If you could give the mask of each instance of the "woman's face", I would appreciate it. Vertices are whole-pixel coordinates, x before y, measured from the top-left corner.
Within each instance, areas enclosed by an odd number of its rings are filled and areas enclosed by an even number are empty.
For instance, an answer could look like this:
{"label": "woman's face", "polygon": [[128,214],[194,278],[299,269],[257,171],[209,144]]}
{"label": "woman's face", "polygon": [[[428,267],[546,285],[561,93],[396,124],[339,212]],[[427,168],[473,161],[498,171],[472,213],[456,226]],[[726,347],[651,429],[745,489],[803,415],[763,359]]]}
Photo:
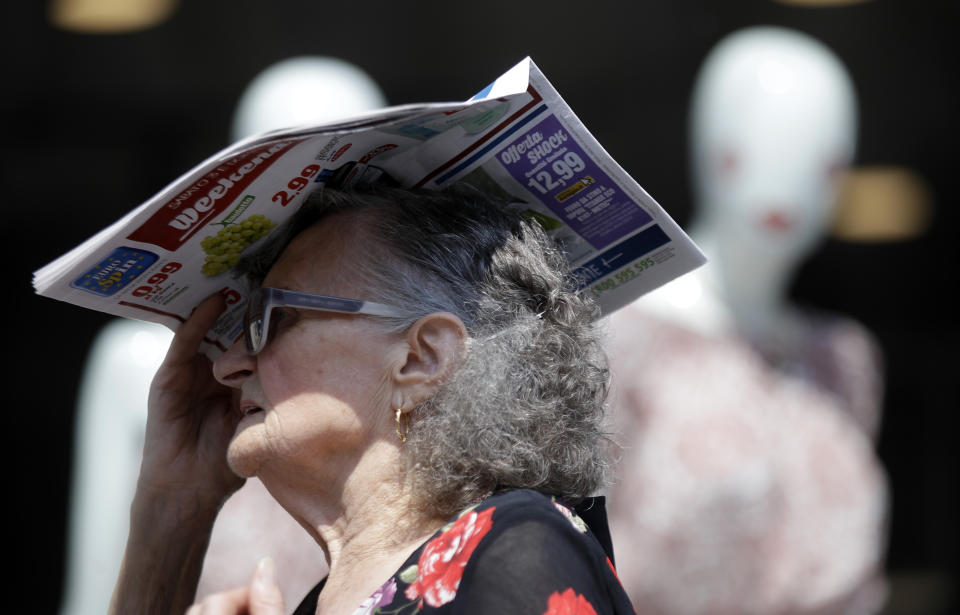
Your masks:
{"label": "woman's face", "polygon": [[[369,317],[276,308],[268,344],[257,356],[248,356],[240,339],[214,365],[214,374],[223,383],[240,389],[242,418],[227,451],[232,470],[242,476],[279,472],[307,476],[344,476],[379,441],[392,434],[391,366],[401,354],[402,335],[385,332]],[[362,287],[348,276],[351,250],[343,242],[343,225],[330,218],[304,231],[289,244],[264,281],[264,286],[363,299]]]}

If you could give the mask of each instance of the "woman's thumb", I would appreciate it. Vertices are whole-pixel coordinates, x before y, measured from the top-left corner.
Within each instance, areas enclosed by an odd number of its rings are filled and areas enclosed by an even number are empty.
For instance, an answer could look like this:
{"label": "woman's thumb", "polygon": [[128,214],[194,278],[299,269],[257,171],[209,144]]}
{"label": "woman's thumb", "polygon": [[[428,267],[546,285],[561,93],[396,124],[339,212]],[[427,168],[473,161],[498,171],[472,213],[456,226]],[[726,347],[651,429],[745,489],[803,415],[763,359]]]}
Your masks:
{"label": "woman's thumb", "polygon": [[284,615],[284,605],[281,591],[275,580],[275,564],[271,557],[264,557],[258,564],[251,581],[249,597],[249,610],[251,615]]}

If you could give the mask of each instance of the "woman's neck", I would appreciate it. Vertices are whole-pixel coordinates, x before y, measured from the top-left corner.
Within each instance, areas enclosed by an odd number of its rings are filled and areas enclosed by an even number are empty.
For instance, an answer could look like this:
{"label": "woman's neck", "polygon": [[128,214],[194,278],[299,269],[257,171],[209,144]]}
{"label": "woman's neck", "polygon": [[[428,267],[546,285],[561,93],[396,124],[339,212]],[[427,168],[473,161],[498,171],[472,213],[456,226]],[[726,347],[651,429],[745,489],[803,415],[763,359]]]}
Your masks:
{"label": "woman's neck", "polygon": [[330,612],[351,612],[388,579],[416,548],[442,525],[445,519],[436,518],[422,511],[414,495],[414,491],[402,472],[402,461],[396,447],[391,444],[383,444],[370,448],[357,462],[352,471],[326,467],[325,472],[315,469],[273,475],[268,468],[262,468],[260,478],[276,500],[299,522],[324,550],[329,566],[329,573],[319,604],[336,604],[339,610],[330,608]]}

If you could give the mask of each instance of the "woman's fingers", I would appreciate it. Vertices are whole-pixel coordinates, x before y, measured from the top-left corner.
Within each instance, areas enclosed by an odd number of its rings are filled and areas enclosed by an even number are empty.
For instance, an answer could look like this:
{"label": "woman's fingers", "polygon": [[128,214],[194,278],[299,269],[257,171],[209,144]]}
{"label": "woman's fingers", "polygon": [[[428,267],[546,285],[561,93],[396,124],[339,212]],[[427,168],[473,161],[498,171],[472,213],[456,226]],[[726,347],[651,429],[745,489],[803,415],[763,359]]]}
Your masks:
{"label": "woman's fingers", "polygon": [[254,612],[248,609],[249,601],[249,590],[246,586],[213,594],[190,606],[184,615],[254,615]]}
{"label": "woman's fingers", "polygon": [[250,584],[249,595],[251,615],[284,615],[284,605],[281,591],[275,580],[275,564],[271,557],[265,557],[259,562]]}
{"label": "woman's fingers", "polygon": [[224,298],[215,294],[200,304],[191,316],[176,332],[165,359],[152,381],[148,402],[148,417],[141,475],[141,483],[169,492],[182,491],[182,497],[193,497],[198,491],[210,496],[207,504],[220,505],[225,497],[238,488],[243,482],[231,472],[226,461],[226,450],[240,415],[231,413],[233,406],[233,391],[219,384],[213,377],[210,361],[198,353],[199,344],[225,308]]}
{"label": "woman's fingers", "polygon": [[198,305],[188,320],[182,325],[178,329],[169,348],[165,362],[183,362],[192,360],[201,342],[206,334],[223,312],[226,306],[224,298],[218,294],[214,294]]}
{"label": "woman's fingers", "polygon": [[272,558],[266,557],[259,562],[248,587],[237,588],[208,596],[202,601],[193,605],[186,611],[185,615],[284,615],[284,605],[280,589],[275,580],[275,567]]}

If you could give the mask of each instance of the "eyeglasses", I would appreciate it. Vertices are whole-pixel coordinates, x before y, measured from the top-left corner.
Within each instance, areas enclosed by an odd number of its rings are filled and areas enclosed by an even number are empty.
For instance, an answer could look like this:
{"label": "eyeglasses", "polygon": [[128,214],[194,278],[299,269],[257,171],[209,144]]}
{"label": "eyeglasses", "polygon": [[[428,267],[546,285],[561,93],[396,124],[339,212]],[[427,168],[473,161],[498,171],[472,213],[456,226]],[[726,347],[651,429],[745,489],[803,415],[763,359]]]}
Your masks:
{"label": "eyeglasses", "polygon": [[265,287],[257,289],[250,294],[244,319],[245,344],[248,354],[255,355],[264,349],[269,339],[270,318],[273,309],[277,307],[286,307],[351,314],[361,314],[381,316],[400,316],[399,311],[386,305],[367,301],[308,293],[282,289]]}

